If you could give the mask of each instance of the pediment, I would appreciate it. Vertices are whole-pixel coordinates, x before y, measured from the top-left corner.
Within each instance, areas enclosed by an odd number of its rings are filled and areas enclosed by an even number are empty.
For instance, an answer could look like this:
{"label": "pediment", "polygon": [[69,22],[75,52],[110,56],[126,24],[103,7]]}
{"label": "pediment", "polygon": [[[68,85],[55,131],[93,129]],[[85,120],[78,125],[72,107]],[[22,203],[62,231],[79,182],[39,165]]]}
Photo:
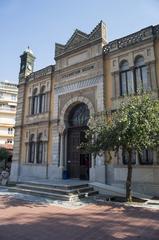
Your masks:
{"label": "pediment", "polygon": [[87,42],[88,41],[88,37],[87,34],[80,32],[82,31],[76,30],[72,36],[67,43],[65,47],[67,48],[65,49],[71,49],[79,46]]}
{"label": "pediment", "polygon": [[105,25],[101,20],[100,23],[88,34],[77,29],[75,31],[71,37],[67,42],[65,45],[57,43],[56,42],[55,49],[55,58],[69,52],[70,51],[79,47],[83,47],[83,46],[93,42],[96,40],[100,40],[101,38],[101,41],[105,41],[106,29]]}

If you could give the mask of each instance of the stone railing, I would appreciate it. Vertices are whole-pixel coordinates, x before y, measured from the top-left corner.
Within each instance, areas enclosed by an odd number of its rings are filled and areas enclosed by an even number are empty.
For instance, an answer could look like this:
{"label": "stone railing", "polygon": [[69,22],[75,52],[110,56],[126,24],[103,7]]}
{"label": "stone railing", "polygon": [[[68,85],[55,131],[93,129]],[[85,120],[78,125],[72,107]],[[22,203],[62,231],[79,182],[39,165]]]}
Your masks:
{"label": "stone railing", "polygon": [[109,43],[103,47],[103,53],[105,54],[116,51],[117,50],[128,47],[135,44],[142,42],[148,39],[153,39],[157,36],[159,35],[159,25],[155,25],[157,26],[151,26],[143,29],[139,31],[122,38],[115,40]]}
{"label": "stone railing", "polygon": [[29,79],[32,78],[37,78],[45,76],[52,73],[53,69],[54,66],[52,65],[48,66],[47,67],[35,72],[31,73],[28,77]]}

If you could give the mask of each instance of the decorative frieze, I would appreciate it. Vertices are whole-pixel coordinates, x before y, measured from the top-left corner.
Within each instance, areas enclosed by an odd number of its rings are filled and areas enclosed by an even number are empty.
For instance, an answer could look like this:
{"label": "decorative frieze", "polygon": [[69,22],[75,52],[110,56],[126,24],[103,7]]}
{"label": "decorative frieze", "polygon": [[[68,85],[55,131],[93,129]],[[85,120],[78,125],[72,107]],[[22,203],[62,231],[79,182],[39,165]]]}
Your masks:
{"label": "decorative frieze", "polygon": [[54,66],[52,65],[48,66],[47,67],[35,72],[31,73],[27,78],[28,81],[34,80],[41,77],[44,77],[50,74],[54,71]]}
{"label": "decorative frieze", "polygon": [[152,40],[158,35],[159,35],[159,25],[155,25],[157,26],[151,26],[143,29],[139,31],[122,38],[115,40],[111,42],[104,46],[103,51],[104,54],[109,54],[107,53],[113,52],[120,49],[126,48],[133,45],[140,43],[149,39],[149,40],[153,39]]}
{"label": "decorative frieze", "polygon": [[58,86],[60,85],[56,86],[55,87],[55,92],[58,96],[59,95],[70,92],[82,89],[83,88],[85,88],[95,86],[101,82],[103,82],[103,75],[100,75],[100,76],[85,80],[76,82],[75,83],[71,83],[64,85]]}

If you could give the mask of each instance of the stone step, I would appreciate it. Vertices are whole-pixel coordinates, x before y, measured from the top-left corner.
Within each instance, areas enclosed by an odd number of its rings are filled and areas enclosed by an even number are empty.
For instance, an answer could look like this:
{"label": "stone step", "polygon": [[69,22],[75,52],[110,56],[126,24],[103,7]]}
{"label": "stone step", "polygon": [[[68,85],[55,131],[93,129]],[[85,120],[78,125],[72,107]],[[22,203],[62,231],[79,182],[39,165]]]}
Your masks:
{"label": "stone step", "polygon": [[71,194],[73,193],[67,194],[60,194],[53,192],[46,192],[35,190],[28,189],[16,187],[11,187],[10,190],[16,192],[20,193],[33,195],[42,197],[54,199],[58,200],[71,201],[79,200],[77,199],[82,198],[98,194],[98,192],[93,190],[90,190],[86,192],[82,192],[77,194]]}
{"label": "stone step", "polygon": [[46,192],[39,191],[27,189],[23,189],[14,187],[15,188],[11,187],[13,188],[10,188],[10,190],[16,192],[26,194],[38,196],[48,198],[60,200],[70,201],[70,197],[72,196],[66,195],[58,194]]}
{"label": "stone step", "polygon": [[159,206],[159,200],[151,200],[153,199],[149,200],[146,202],[146,204],[151,205],[155,205]]}
{"label": "stone step", "polygon": [[90,191],[93,191],[93,187],[87,186],[89,185],[85,186],[85,185],[81,187],[81,186],[77,188],[78,187],[76,187],[72,189],[63,189],[52,186],[40,185],[23,184],[17,184],[17,188],[24,189],[29,189],[33,191],[35,190],[36,191],[48,192],[53,193],[58,193],[64,195],[76,194],[83,193]]}
{"label": "stone step", "polygon": [[84,184],[62,184],[58,183],[60,184],[56,183],[58,184],[54,183],[53,184],[45,183],[40,183],[32,181],[28,181],[30,182],[20,182],[17,184],[18,186],[23,184],[31,186],[48,187],[61,189],[68,190],[80,188],[84,188],[89,186],[90,185],[86,183]]}
{"label": "stone step", "polygon": [[47,198],[62,200],[69,201],[78,200],[76,199],[87,197],[93,195],[98,194],[98,191],[95,191],[93,187],[88,184],[72,183],[66,184],[58,183],[48,184],[36,182],[21,182],[16,185],[16,187],[11,187],[10,190],[21,193],[25,194],[36,195]]}

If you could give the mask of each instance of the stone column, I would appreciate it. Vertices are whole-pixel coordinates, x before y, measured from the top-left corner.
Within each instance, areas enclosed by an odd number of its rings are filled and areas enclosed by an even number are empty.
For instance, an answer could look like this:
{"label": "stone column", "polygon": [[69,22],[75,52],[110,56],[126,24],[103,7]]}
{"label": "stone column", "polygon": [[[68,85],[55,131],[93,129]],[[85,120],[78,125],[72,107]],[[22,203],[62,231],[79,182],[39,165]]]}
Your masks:
{"label": "stone column", "polygon": [[64,140],[64,168],[67,169],[67,131],[65,131]]}
{"label": "stone column", "polygon": [[25,146],[26,150],[25,153],[26,151],[25,156],[25,163],[29,162],[28,161],[28,153],[29,147],[29,143],[26,143]]}
{"label": "stone column", "polygon": [[147,83],[146,90],[151,90],[152,88],[152,81],[151,77],[150,64],[147,64]]}
{"label": "stone column", "polygon": [[60,138],[60,160],[59,167],[63,169],[64,165],[64,135],[65,134],[61,133]]}
{"label": "stone column", "polygon": [[155,62],[151,62],[149,65],[150,77],[151,84],[151,88],[152,90],[156,90],[157,86],[158,88],[157,84],[156,71],[155,66]]}
{"label": "stone column", "polygon": [[91,158],[91,168],[89,170],[89,179],[91,182],[95,181],[95,158],[92,153]]}
{"label": "stone column", "polygon": [[46,158],[47,160],[46,155],[47,151],[46,150],[46,143],[47,145],[46,141],[43,141],[43,150],[42,163],[46,164]]}
{"label": "stone column", "polygon": [[29,97],[29,105],[28,114],[31,115],[32,107],[32,97]]}
{"label": "stone column", "polygon": [[103,80],[104,82],[103,77],[102,75],[99,79],[99,81],[97,87],[97,111],[99,111],[99,112],[104,110],[104,85]]}
{"label": "stone column", "polygon": [[39,113],[39,106],[40,100],[39,102],[40,98],[39,100],[39,95],[38,95],[36,103],[37,104],[36,109],[36,113]]}
{"label": "stone column", "polygon": [[139,160],[139,154],[140,153],[136,152],[136,164],[134,165],[139,166],[140,165]]}
{"label": "stone column", "polygon": [[45,104],[45,111],[46,113],[49,109],[49,100],[50,102],[49,97],[49,93],[46,93]]}
{"label": "stone column", "polygon": [[94,168],[95,166],[95,158],[92,153],[91,158],[91,168]]}
{"label": "stone column", "polygon": [[35,146],[34,151],[34,164],[38,163],[37,162],[37,142],[34,142]]}
{"label": "stone column", "polygon": [[114,77],[115,87],[115,98],[118,98],[120,95],[120,81],[119,72],[118,71],[114,73]]}

